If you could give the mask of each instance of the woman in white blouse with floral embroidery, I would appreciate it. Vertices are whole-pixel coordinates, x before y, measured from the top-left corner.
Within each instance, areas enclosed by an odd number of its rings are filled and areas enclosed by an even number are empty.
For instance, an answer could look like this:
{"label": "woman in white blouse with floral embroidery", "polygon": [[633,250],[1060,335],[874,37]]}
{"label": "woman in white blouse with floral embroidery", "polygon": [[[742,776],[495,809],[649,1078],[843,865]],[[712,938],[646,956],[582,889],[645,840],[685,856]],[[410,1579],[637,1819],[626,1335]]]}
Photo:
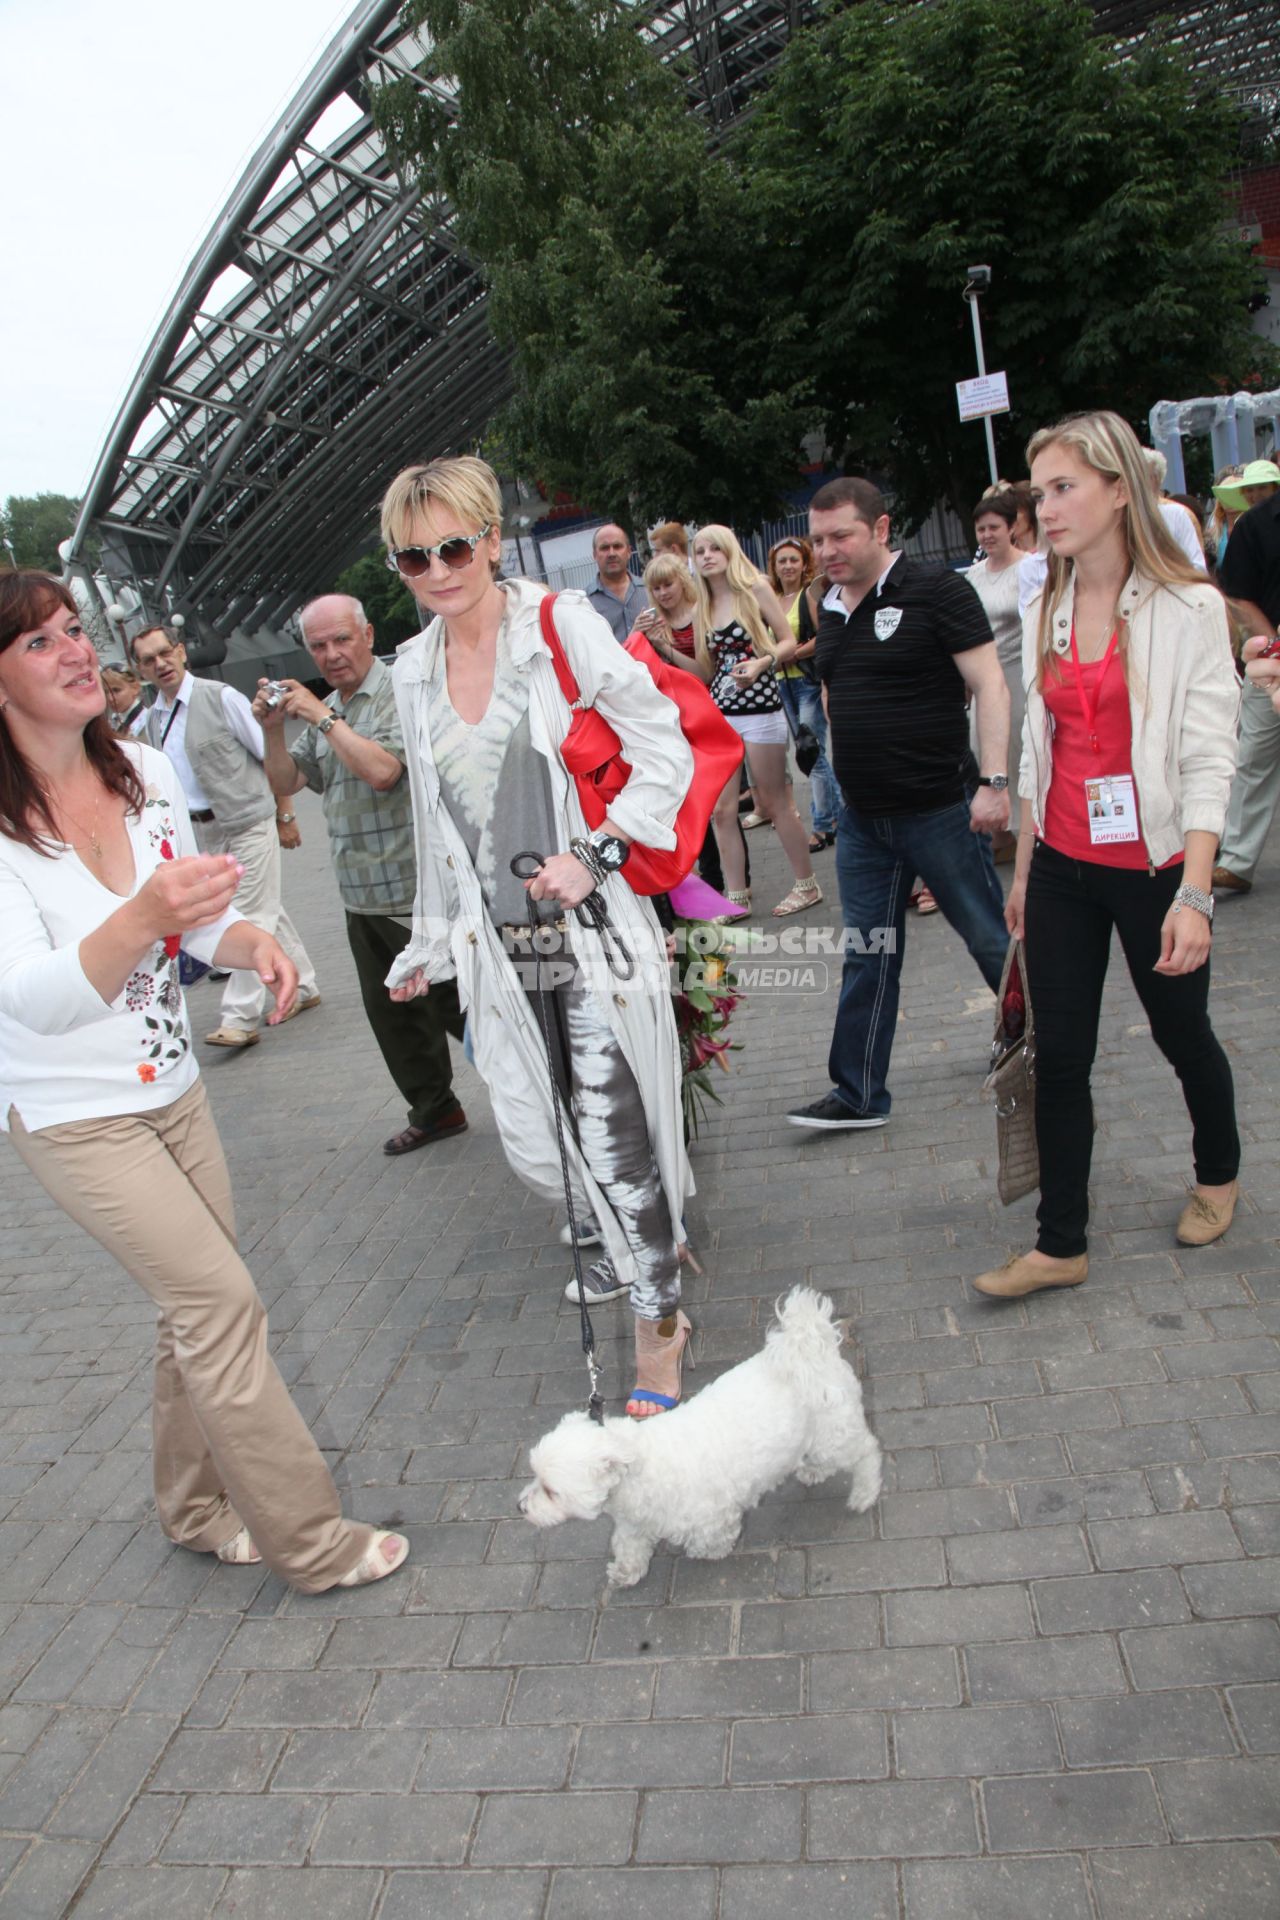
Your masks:
{"label": "woman in white blouse with floral embroidery", "polygon": [[238,1565],[260,1560],[304,1592],[361,1584],[395,1570],[408,1554],[403,1537],[344,1520],[328,1471],[267,1350],[265,1312],[238,1252],[227,1169],[196,1066],[177,966],[180,944],[197,958],[255,970],[276,996],[276,1021],[289,1011],[297,974],[273,938],[238,915],[232,904],[239,872],[231,856],[198,856],[180,783],[163,754],[110,732],[96,657],[69,589],[48,574],[14,570],[0,575],[0,1127],[54,1201],[123,1265],[159,1308],[154,1413],[154,1488],[163,1530],[176,1543]]}

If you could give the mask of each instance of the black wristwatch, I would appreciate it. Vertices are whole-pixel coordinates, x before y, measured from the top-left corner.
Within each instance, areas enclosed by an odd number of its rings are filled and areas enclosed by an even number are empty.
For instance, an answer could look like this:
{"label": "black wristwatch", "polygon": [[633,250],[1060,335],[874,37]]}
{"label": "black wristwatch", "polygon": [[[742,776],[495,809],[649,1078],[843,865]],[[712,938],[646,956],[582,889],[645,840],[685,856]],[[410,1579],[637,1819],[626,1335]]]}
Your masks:
{"label": "black wristwatch", "polygon": [[1008,776],[1001,774],[990,776],[979,775],[977,784],[999,791],[1007,790],[1009,786]]}
{"label": "black wristwatch", "polygon": [[618,872],[627,862],[631,850],[629,844],[599,829],[589,836],[589,844],[593,849],[600,866],[608,873]]}

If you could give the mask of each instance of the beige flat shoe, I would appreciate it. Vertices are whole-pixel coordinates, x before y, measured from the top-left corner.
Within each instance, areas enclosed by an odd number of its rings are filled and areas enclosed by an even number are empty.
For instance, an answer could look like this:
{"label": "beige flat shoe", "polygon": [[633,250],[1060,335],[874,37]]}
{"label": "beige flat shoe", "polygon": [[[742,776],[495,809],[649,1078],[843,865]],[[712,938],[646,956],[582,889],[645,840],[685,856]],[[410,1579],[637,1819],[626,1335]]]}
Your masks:
{"label": "beige flat shoe", "polygon": [[229,1049],[242,1050],[258,1044],[261,1036],[257,1030],[247,1030],[225,1027],[220,1027],[205,1036],[206,1044]]}
{"label": "beige flat shoe", "polygon": [[1088,1258],[1085,1254],[1068,1259],[1056,1259],[1051,1266],[1045,1266],[1022,1255],[1011,1256],[1001,1267],[978,1276],[972,1283],[977,1291],[994,1298],[1019,1298],[1042,1289],[1075,1286],[1083,1282],[1088,1275]]}
{"label": "beige flat shoe", "polygon": [[[751,904],[751,890],[749,888],[741,890],[726,889],[723,896],[731,905],[744,911],[749,911]],[[721,925],[733,923],[742,916],[735,914],[722,914],[714,916],[713,924]]]}
{"label": "beige flat shoe", "polygon": [[1231,1224],[1239,1194],[1238,1182],[1233,1182],[1230,1195],[1225,1201],[1213,1201],[1199,1191],[1193,1191],[1179,1217],[1176,1228],[1176,1240],[1184,1246],[1202,1246],[1210,1244],[1223,1236]]}
{"label": "beige flat shoe", "polygon": [[285,1024],[299,1014],[309,1011],[321,1005],[323,1001],[318,991],[307,998],[297,997],[289,1013],[285,1015],[278,1021],[277,1025]]}
{"label": "beige flat shoe", "polygon": [[773,909],[773,917],[788,917],[807,910],[820,903],[823,897],[821,887],[815,875],[805,879],[795,881],[791,890]]}

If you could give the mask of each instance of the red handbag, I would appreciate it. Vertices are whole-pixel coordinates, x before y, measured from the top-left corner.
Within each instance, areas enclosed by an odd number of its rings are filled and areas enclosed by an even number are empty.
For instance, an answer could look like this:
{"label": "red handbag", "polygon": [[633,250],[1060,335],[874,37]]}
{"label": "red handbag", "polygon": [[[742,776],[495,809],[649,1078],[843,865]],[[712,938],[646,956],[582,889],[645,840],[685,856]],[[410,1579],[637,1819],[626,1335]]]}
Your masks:
{"label": "red handbag", "polygon": [[[675,821],[676,845],[673,850],[658,850],[635,843],[621,874],[638,895],[664,893],[688,876],[701,851],[715,803],[744,758],[742,741],[715,705],[705,685],[693,675],[662,660],[638,630],[624,642],[627,652],[648,670],[658,688],[679,710],[681,728],[694,757],[694,774]],[[599,711],[581,704],[581,693],[557,632],[554,615],[555,595],[547,594],[540,606],[541,631],[550,651],[560,690],[573,711],[571,726],[559,749],[563,764],[575,781],[583,814],[590,830],[599,827],[633,771],[622,755],[618,735]]]}

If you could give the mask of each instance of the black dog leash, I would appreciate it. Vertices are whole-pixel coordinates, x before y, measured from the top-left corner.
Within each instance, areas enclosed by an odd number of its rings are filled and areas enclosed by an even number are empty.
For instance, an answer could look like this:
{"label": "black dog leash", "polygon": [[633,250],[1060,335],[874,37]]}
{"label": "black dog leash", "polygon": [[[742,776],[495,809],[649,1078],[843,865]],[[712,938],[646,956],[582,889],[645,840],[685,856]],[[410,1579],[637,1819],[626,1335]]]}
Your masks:
{"label": "black dog leash", "polygon": [[[561,1093],[556,1074],[547,1002],[555,990],[545,991],[537,987],[536,994],[548,1067],[554,1117],[580,1311],[581,1343],[589,1374],[588,1414],[595,1423],[603,1425],[604,1399],[599,1388],[604,1369],[595,1349],[594,1333],[587,1307],[576,1216],[564,1134]],[[527,851],[514,857],[510,864],[512,873],[521,881],[534,877],[544,865],[543,857]],[[541,902],[529,898],[534,933],[549,923],[542,916]],[[571,1088],[571,1065],[567,1035],[563,1035],[563,1051]],[[597,902],[604,926],[609,925],[606,906],[595,894],[588,898]],[[534,940],[534,956],[537,965],[537,944]],[[583,909],[578,908],[579,919],[583,919]],[[583,923],[596,924],[592,917]]]}

